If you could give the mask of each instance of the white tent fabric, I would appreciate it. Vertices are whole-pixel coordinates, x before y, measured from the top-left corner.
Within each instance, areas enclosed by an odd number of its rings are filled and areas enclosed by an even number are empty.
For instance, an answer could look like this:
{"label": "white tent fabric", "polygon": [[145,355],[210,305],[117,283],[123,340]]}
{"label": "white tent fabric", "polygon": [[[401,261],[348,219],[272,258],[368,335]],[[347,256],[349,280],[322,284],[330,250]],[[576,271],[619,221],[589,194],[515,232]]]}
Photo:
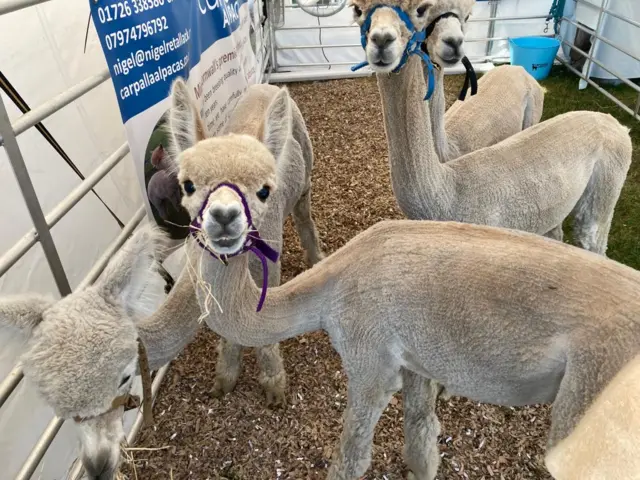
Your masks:
{"label": "white tent fabric", "polygon": [[[89,11],[89,3],[70,0],[57,0],[0,17],[0,69],[32,109],[77,83],[107,68],[95,31],[91,25],[86,53],[82,53]],[[121,119],[111,82],[108,80],[94,90],[42,122],[86,177],[109,155],[126,141]],[[52,234],[73,289],[120,231],[118,224],[95,196],[90,193],[53,228]],[[41,401],[24,380],[0,412],[0,461],[3,478],[13,478],[52,417],[52,410]],[[43,209],[47,213],[82,181],[34,127],[18,137],[20,147]],[[33,226],[4,149],[0,147],[0,187],[4,200],[0,205],[0,253],[4,253]],[[142,204],[138,182],[131,160],[127,157],[96,187],[96,191],[124,224]],[[58,292],[40,246],[36,244],[0,281],[0,295],[30,291],[45,293]],[[44,480],[62,478],[74,456],[75,432],[66,424],[45,457],[37,475]],[[15,343],[0,332],[0,378],[4,378],[14,365],[16,353]],[[22,114],[4,93],[2,99],[13,122]]]}
{"label": "white tent fabric", "polygon": [[[360,39],[359,30],[353,21],[353,13],[349,7],[330,17],[318,18],[310,15],[298,8],[286,8],[284,28],[299,27],[308,27],[303,30],[281,30],[276,32],[276,43],[278,47],[298,46],[355,44],[355,47],[333,48],[309,48],[293,50],[278,50],[277,57],[279,71],[296,71],[317,68],[336,70],[346,70],[350,66],[314,67],[296,67],[301,63],[334,63],[347,62],[354,65],[364,59],[363,49],[359,46]],[[497,5],[497,17],[515,16],[547,16],[551,5],[551,0],[500,0]],[[543,34],[545,27],[544,19],[502,21],[495,23],[494,37],[523,36]],[[469,43],[465,46],[467,55],[472,61],[476,58],[487,56],[509,58],[509,48],[506,39],[494,42],[490,52],[485,52],[486,44],[482,42]],[[467,39],[486,38],[488,31],[488,22],[470,22],[467,34]],[[486,1],[477,1],[471,19],[490,18],[490,4]],[[340,25],[346,28],[330,28],[318,29],[317,26]]]}

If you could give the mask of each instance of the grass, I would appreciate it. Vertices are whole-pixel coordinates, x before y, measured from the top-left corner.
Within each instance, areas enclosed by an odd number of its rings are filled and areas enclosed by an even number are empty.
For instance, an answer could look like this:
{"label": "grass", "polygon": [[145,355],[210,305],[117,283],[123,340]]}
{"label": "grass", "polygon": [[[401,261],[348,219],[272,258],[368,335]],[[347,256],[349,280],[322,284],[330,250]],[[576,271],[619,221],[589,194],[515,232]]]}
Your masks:
{"label": "grass", "polygon": [[[540,82],[547,90],[545,98],[543,120],[574,110],[593,110],[611,114],[623,124],[630,128],[633,146],[633,160],[623,189],[616,208],[606,256],[639,270],[640,268],[640,123],[614,103],[592,87],[578,91],[578,78],[563,67],[554,67],[549,77]],[[627,105],[633,108],[638,97],[638,93],[626,85],[603,87]],[[565,232],[570,238],[570,228],[565,228]]]}

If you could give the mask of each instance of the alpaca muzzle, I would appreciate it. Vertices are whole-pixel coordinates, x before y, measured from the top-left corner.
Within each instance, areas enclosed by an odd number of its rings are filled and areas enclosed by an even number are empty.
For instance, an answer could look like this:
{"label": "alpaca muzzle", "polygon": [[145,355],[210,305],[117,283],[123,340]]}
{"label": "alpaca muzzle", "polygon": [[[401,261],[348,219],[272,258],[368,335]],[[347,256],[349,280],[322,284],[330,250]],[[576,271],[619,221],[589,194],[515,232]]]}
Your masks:
{"label": "alpaca muzzle", "polygon": [[[261,294],[257,307],[257,313],[261,310],[266,298],[268,286],[268,265],[267,260],[276,263],[279,257],[279,253],[271,247],[261,238],[259,233],[253,222],[250,209],[245,196],[238,186],[234,184],[224,182],[217,185],[206,197],[197,215],[190,224],[190,233],[198,245],[213,257],[226,265],[228,258],[236,256],[251,251],[260,259],[263,269],[263,281]],[[207,206],[209,195],[222,187],[228,187],[238,195],[241,200],[248,227],[248,233],[245,238],[245,241],[237,251],[229,254],[221,254],[213,250],[207,243],[206,239],[203,238],[203,215]]]}

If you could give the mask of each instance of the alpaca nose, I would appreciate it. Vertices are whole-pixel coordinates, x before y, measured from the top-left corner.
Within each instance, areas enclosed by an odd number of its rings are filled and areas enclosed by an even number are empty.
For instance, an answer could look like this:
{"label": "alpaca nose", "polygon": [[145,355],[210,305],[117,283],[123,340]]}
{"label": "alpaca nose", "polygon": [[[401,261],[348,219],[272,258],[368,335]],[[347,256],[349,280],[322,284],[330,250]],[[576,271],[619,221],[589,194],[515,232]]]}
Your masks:
{"label": "alpaca nose", "polygon": [[443,42],[455,52],[458,52],[463,41],[463,37],[448,37],[443,39]]}
{"label": "alpaca nose", "polygon": [[83,459],[83,465],[87,473],[87,477],[92,480],[112,480],[115,475],[117,465],[113,464],[111,460],[111,456],[109,450],[101,450],[95,457],[91,458],[84,456]]}
{"label": "alpaca nose", "polygon": [[371,36],[371,41],[381,50],[386,48],[392,43],[396,40],[396,36],[391,33],[387,32],[374,32]]}
{"label": "alpaca nose", "polygon": [[216,206],[210,209],[210,213],[214,220],[223,226],[229,225],[232,222],[240,215],[240,208],[234,205],[229,206]]}

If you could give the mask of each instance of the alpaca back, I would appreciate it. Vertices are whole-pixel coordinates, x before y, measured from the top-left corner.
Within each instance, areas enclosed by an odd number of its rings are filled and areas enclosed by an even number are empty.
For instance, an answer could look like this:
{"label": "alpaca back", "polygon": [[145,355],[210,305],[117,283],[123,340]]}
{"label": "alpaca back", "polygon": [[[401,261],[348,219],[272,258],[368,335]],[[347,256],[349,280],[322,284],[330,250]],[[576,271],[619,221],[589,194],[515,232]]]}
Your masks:
{"label": "alpaca back", "polygon": [[[537,124],[500,142],[446,163],[453,169],[457,192],[475,192],[458,203],[453,219],[473,219],[473,223],[493,225],[540,233],[548,231],[561,223],[574,208],[587,212],[595,211],[592,204],[609,197],[608,208],[613,209],[631,162],[631,140],[627,129],[610,115],[598,112],[572,111]],[[501,189],[499,196],[495,187],[500,178],[509,178],[509,184]],[[520,203],[517,196],[511,197],[511,191],[527,197],[527,202]],[[546,215],[530,215],[531,205]],[[507,211],[500,207],[506,202],[511,206]],[[482,207],[477,204],[477,198],[485,199]],[[518,172],[517,176],[510,175],[509,170]],[[551,218],[550,211],[555,211],[556,218]],[[553,203],[548,199],[562,199]]]}
{"label": "alpaca back", "polygon": [[[281,249],[282,243],[284,222],[300,198],[310,187],[310,180],[313,158],[311,144],[304,120],[295,102],[290,99],[292,119],[291,131],[283,151],[276,160],[278,167],[278,188],[274,193],[270,206],[260,226],[261,236],[269,241],[276,249]],[[225,129],[225,133],[247,134],[263,142],[266,128],[265,122],[271,103],[282,89],[273,85],[265,84],[257,84],[249,87],[236,106]],[[250,261],[250,270],[255,280],[260,282],[262,277],[262,264],[253,257]],[[280,268],[270,268],[269,273],[269,285],[279,285]]]}
{"label": "alpaca back", "polygon": [[459,156],[499,142],[540,121],[543,109],[544,90],[530,74],[521,66],[504,65],[492,69],[478,80],[478,94],[474,96],[468,94],[465,101],[456,101],[445,114],[445,128],[452,153],[447,160],[451,160]]}
{"label": "alpaca back", "polygon": [[[225,133],[242,133],[250,135],[262,140],[264,133],[264,121],[266,112],[270,103],[279,92],[281,88],[268,84],[251,85],[238,103],[226,128]],[[293,119],[292,132],[293,139],[298,143],[303,157],[306,174],[310,178],[313,161],[313,154],[311,142],[304,119],[296,103],[292,100]]]}

